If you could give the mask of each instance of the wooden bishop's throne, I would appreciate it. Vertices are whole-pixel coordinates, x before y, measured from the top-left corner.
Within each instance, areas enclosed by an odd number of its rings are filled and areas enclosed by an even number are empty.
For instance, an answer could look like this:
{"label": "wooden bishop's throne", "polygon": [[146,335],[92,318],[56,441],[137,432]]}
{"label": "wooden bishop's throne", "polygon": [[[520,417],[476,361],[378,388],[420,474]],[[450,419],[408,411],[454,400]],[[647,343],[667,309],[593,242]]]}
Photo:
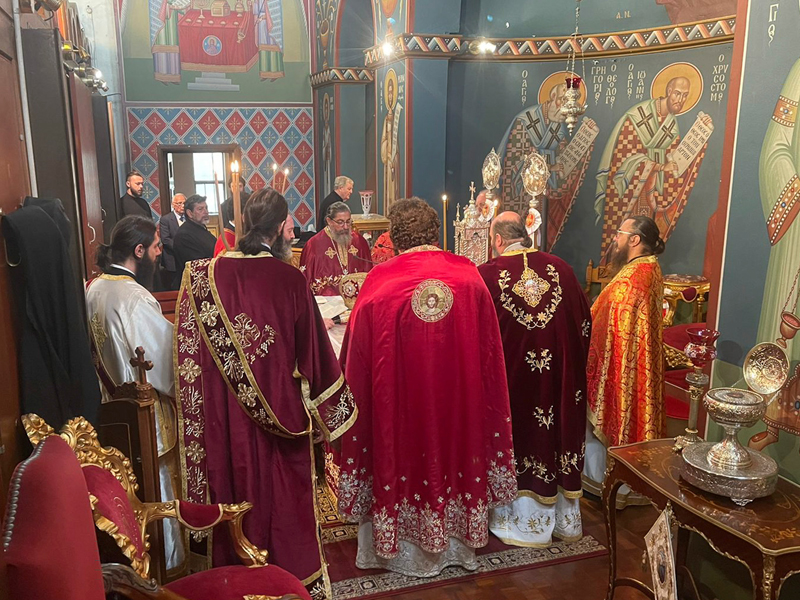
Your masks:
{"label": "wooden bishop's throne", "polygon": [[[268,564],[268,552],[257,547],[248,540],[242,530],[243,517],[252,507],[252,503],[203,505],[179,500],[164,502],[142,501],[137,494],[139,486],[131,461],[116,447],[103,447],[93,426],[81,416],[66,423],[58,434],[36,414],[28,414],[21,417],[27,434],[34,447],[33,455],[17,467],[10,487],[2,559],[11,598],[23,600],[45,598],[102,600],[113,591],[117,598],[172,600],[310,600],[310,596],[298,579],[277,566]],[[183,577],[160,587],[152,578],[148,525],[166,518],[176,519],[187,532],[205,532],[226,521],[242,565],[213,568]],[[131,565],[101,564],[94,527],[110,535]],[[152,399],[153,389],[146,381],[147,362],[141,349],[137,349],[137,357],[130,362],[139,368],[140,379],[134,386],[142,400]],[[151,470],[152,466],[142,461],[143,471]]]}

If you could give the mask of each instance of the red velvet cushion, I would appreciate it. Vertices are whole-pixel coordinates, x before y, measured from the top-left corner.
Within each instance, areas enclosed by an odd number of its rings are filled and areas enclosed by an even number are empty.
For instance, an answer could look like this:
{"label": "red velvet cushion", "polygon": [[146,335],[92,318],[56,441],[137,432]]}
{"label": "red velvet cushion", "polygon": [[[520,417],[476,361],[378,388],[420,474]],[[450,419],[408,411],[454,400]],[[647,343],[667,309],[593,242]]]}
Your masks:
{"label": "red velvet cushion", "polygon": [[142,534],[134,513],[124,489],[118,480],[108,471],[100,467],[92,465],[88,465],[83,468],[83,472],[89,492],[97,498],[96,511],[114,523],[118,528],[120,533],[128,537],[137,549],[137,557],[142,558],[145,552]]}
{"label": "red velvet cushion", "polygon": [[217,524],[221,518],[222,512],[221,507],[217,504],[207,505],[194,503],[186,501],[177,501],[177,505],[179,520],[190,527],[197,529],[203,529]]}
{"label": "red velvet cushion", "polygon": [[15,600],[105,600],[101,568],[88,492],[79,462],[67,444],[58,436],[50,436],[40,443],[31,457],[19,465],[13,475],[8,497],[3,542],[9,597]]}
{"label": "red velvet cushion", "polygon": [[228,566],[207,570],[184,577],[166,585],[167,589],[184,597],[188,600],[241,600],[244,595],[257,595],[278,596],[293,593],[306,600],[311,600],[311,596],[297,578],[279,567],[272,565],[262,567]]}
{"label": "red velvet cushion", "polygon": [[677,398],[671,396],[667,394],[665,400],[666,414],[669,418],[681,420],[688,420],[689,412],[689,405],[685,402]]}

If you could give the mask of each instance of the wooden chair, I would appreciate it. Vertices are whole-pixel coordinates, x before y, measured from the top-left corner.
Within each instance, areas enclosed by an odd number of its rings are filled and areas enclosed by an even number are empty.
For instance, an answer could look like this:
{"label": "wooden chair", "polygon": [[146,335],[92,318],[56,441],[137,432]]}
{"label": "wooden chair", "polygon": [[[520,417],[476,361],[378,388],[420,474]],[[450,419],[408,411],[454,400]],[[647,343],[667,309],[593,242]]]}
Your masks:
{"label": "wooden chair", "polygon": [[591,297],[592,284],[599,284],[601,291],[612,279],[611,269],[609,265],[599,265],[598,267],[594,267],[593,260],[590,259],[587,266],[586,273],[586,282],[584,288],[585,293]]}
{"label": "wooden chair", "polygon": [[[74,454],[81,469],[88,500],[92,503],[91,513],[96,527],[112,536],[130,562],[135,576],[129,573],[129,579],[135,583],[134,587],[147,588],[150,571],[149,543],[146,528],[150,522],[166,518],[174,518],[190,531],[207,531],[223,521],[227,522],[238,554],[244,565],[220,567],[183,577],[164,586],[167,595],[137,596],[179,600],[240,600],[249,596],[257,598],[261,596],[280,597],[290,593],[295,598],[310,600],[310,596],[299,580],[279,567],[267,564],[268,553],[252,544],[244,535],[242,529],[243,516],[253,507],[251,503],[203,505],[180,501],[148,503],[140,501],[136,493],[138,485],[129,460],[116,448],[100,446],[95,429],[81,416],[66,423],[59,434]],[[55,431],[34,413],[22,416],[26,433],[38,452],[40,447],[49,447],[51,438],[56,436]],[[52,483],[55,488],[63,484],[60,477],[54,477]],[[161,589],[151,583],[149,587],[155,595]],[[65,557],[54,556],[52,560],[64,561]],[[82,543],[87,544],[84,534]]]}
{"label": "wooden chair", "polygon": [[152,294],[159,303],[163,314],[170,322],[174,322],[178,290],[169,291],[157,292]]}

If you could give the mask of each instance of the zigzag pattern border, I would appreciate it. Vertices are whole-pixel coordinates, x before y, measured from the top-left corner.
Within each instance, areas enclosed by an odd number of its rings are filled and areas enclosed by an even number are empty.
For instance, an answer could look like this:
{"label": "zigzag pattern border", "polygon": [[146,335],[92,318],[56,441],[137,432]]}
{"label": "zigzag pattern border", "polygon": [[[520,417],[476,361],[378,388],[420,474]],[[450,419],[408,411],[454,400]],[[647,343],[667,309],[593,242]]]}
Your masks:
{"label": "zigzag pattern border", "polygon": [[388,60],[396,60],[408,57],[481,59],[485,60],[542,60],[566,57],[572,48],[588,56],[597,57],[609,55],[677,49],[681,47],[732,41],[736,20],[735,15],[719,19],[712,19],[691,23],[633,31],[615,32],[583,37],[581,47],[569,36],[545,38],[511,39],[486,39],[496,45],[497,49],[493,55],[480,54],[474,55],[469,52],[470,44],[479,40],[465,37],[416,34],[399,34],[389,40],[393,47],[393,53],[388,57],[384,56],[383,43],[365,50],[365,67],[374,68]]}
{"label": "zigzag pattern border", "polygon": [[346,83],[363,84],[372,82],[374,78],[372,70],[368,68],[354,67],[356,68],[338,67],[334,67],[312,74],[310,79],[312,88],[332,83]]}

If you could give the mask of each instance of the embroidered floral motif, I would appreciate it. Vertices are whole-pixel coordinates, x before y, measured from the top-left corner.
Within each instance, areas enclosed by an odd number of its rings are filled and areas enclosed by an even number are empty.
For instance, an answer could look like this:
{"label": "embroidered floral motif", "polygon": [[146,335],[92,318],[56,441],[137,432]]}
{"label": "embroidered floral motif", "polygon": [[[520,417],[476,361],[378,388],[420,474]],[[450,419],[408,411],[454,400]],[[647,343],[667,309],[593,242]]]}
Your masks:
{"label": "embroidered floral motif", "polygon": [[244,374],[244,369],[240,360],[236,352],[230,351],[228,352],[222,352],[219,356],[223,364],[223,369],[226,375],[231,379],[237,380],[242,378]]}
{"label": "embroidered floral motif", "polygon": [[256,351],[257,355],[261,357],[266,356],[269,352],[269,347],[275,340],[276,332],[270,325],[265,325],[261,335],[261,343]]}
{"label": "embroidered floral motif", "polygon": [[348,385],[346,386],[340,396],[337,404],[329,406],[326,411],[326,424],[329,430],[333,432],[343,425],[352,414],[355,406],[354,398]]}
{"label": "embroidered floral motif", "polygon": [[[194,313],[190,308],[187,301],[185,308],[188,310],[181,310],[181,328],[192,332],[196,331],[196,323]],[[182,305],[182,309],[184,308]]]}
{"label": "embroidered floral motif", "polygon": [[305,265],[301,266],[300,265],[299,270],[304,273],[305,273],[306,269],[307,271],[307,266]]}
{"label": "embroidered floral motif", "polygon": [[234,318],[233,328],[234,334],[240,346],[244,349],[248,348],[261,336],[258,328],[253,322],[251,318],[246,313],[241,313]]}
{"label": "embroidered floral motif", "polygon": [[231,341],[227,334],[226,330],[222,329],[214,329],[208,332],[211,343],[218,349],[228,347],[231,345]]}
{"label": "embroidered floral motif", "polygon": [[317,278],[309,284],[314,294],[319,295],[326,287],[338,288],[339,283],[342,277],[338,275],[336,276],[326,276],[321,278]]}
{"label": "embroidered floral motif", "polygon": [[187,382],[191,384],[201,375],[201,367],[192,359],[187,357],[178,368],[179,375]]}
{"label": "embroidered floral motif", "polygon": [[440,280],[433,279],[429,279],[420,283],[413,292],[411,302],[413,311],[417,317],[426,322],[431,323],[436,322],[444,318],[449,312],[453,305],[453,296],[452,292],[448,286]]}
{"label": "embroidered floral motif", "polygon": [[186,455],[192,463],[197,463],[204,459],[206,455],[204,448],[195,440],[193,440],[186,449]]}
{"label": "embroidered floral motif", "polygon": [[354,256],[357,256],[358,254],[358,250],[355,246],[351,245],[348,249],[348,253],[349,253]]}
{"label": "embroidered floral motif", "polygon": [[582,322],[581,328],[582,330],[582,335],[585,337],[589,337],[591,328],[591,324],[590,320],[586,319]]}
{"label": "embroidered floral motif", "polygon": [[582,390],[577,390],[575,396],[575,403],[578,404],[582,401],[582,394],[583,394]]}
{"label": "embroidered floral motif", "polygon": [[537,370],[542,373],[545,369],[549,371],[552,357],[549,349],[542,349],[539,356],[537,358],[537,350],[529,351],[526,356],[526,362],[530,365],[533,372]]}
{"label": "embroidered floral motif", "polygon": [[549,412],[546,416],[544,410],[540,407],[535,407],[533,414],[537,420],[540,427],[544,426],[548,431],[554,423],[554,408],[552,405],[549,409]]}
{"label": "embroidered floral motif", "polygon": [[328,247],[328,248],[325,252],[325,253],[330,259],[334,259],[337,255],[337,254],[333,247]]}
{"label": "embroidered floral motif", "polygon": [[254,408],[256,405],[257,394],[254,388],[241,383],[238,386],[238,391],[237,395],[240,401],[250,408]]}
{"label": "embroidered floral motif", "polygon": [[202,297],[207,296],[210,292],[210,283],[208,277],[207,272],[197,268],[197,264],[193,264],[192,267],[191,288],[192,292],[195,297]]}
{"label": "embroidered floral motif", "polygon": [[202,407],[203,401],[201,395],[196,389],[189,387],[182,387],[180,392],[181,394],[181,401],[184,411],[193,415],[199,415]]}
{"label": "embroidered floral motif", "polygon": [[187,436],[198,437],[202,436],[204,431],[203,423],[202,418],[197,421],[190,419],[184,419],[184,431]]}
{"label": "embroidered floral motif", "polygon": [[318,581],[311,590],[308,591],[311,596],[312,600],[324,600],[326,596],[326,593],[321,581]]}
{"label": "embroidered floral motif", "polygon": [[191,334],[187,335],[183,333],[178,334],[179,347],[179,351],[183,353],[194,354],[198,352],[199,346],[199,340],[196,336]]}
{"label": "embroidered floral motif", "polygon": [[[500,298],[503,308],[510,312],[520,324],[531,330],[538,328],[544,329],[553,317],[562,299],[562,291],[559,274],[553,265],[547,265],[546,269],[552,283],[552,289],[551,300],[543,310],[534,314],[516,306],[512,297],[506,290],[509,288],[511,276],[509,270],[502,270],[498,282],[501,292]],[[521,282],[516,282],[515,287]]]}
{"label": "embroidered floral motif", "polygon": [[207,481],[205,473],[197,466],[192,466],[187,469],[187,481],[189,490],[193,495],[201,497],[205,495]]}
{"label": "embroidered floral motif", "polygon": [[547,483],[550,483],[556,479],[556,474],[550,473],[546,465],[535,457],[531,456],[522,458],[522,468],[521,470],[517,464],[517,473],[520,475],[530,470],[533,476]]}
{"label": "embroidered floral motif", "polygon": [[203,301],[200,308],[199,315],[200,320],[205,324],[211,326],[215,326],[220,312],[216,306],[207,301]]}
{"label": "embroidered floral motif", "polygon": [[95,313],[90,320],[90,327],[98,353],[102,353],[103,347],[108,337],[101,321],[98,313]]}
{"label": "embroidered floral motif", "polygon": [[572,469],[579,471],[579,461],[583,458],[582,454],[566,452],[566,453],[558,457],[559,472],[565,475],[568,475]]}

